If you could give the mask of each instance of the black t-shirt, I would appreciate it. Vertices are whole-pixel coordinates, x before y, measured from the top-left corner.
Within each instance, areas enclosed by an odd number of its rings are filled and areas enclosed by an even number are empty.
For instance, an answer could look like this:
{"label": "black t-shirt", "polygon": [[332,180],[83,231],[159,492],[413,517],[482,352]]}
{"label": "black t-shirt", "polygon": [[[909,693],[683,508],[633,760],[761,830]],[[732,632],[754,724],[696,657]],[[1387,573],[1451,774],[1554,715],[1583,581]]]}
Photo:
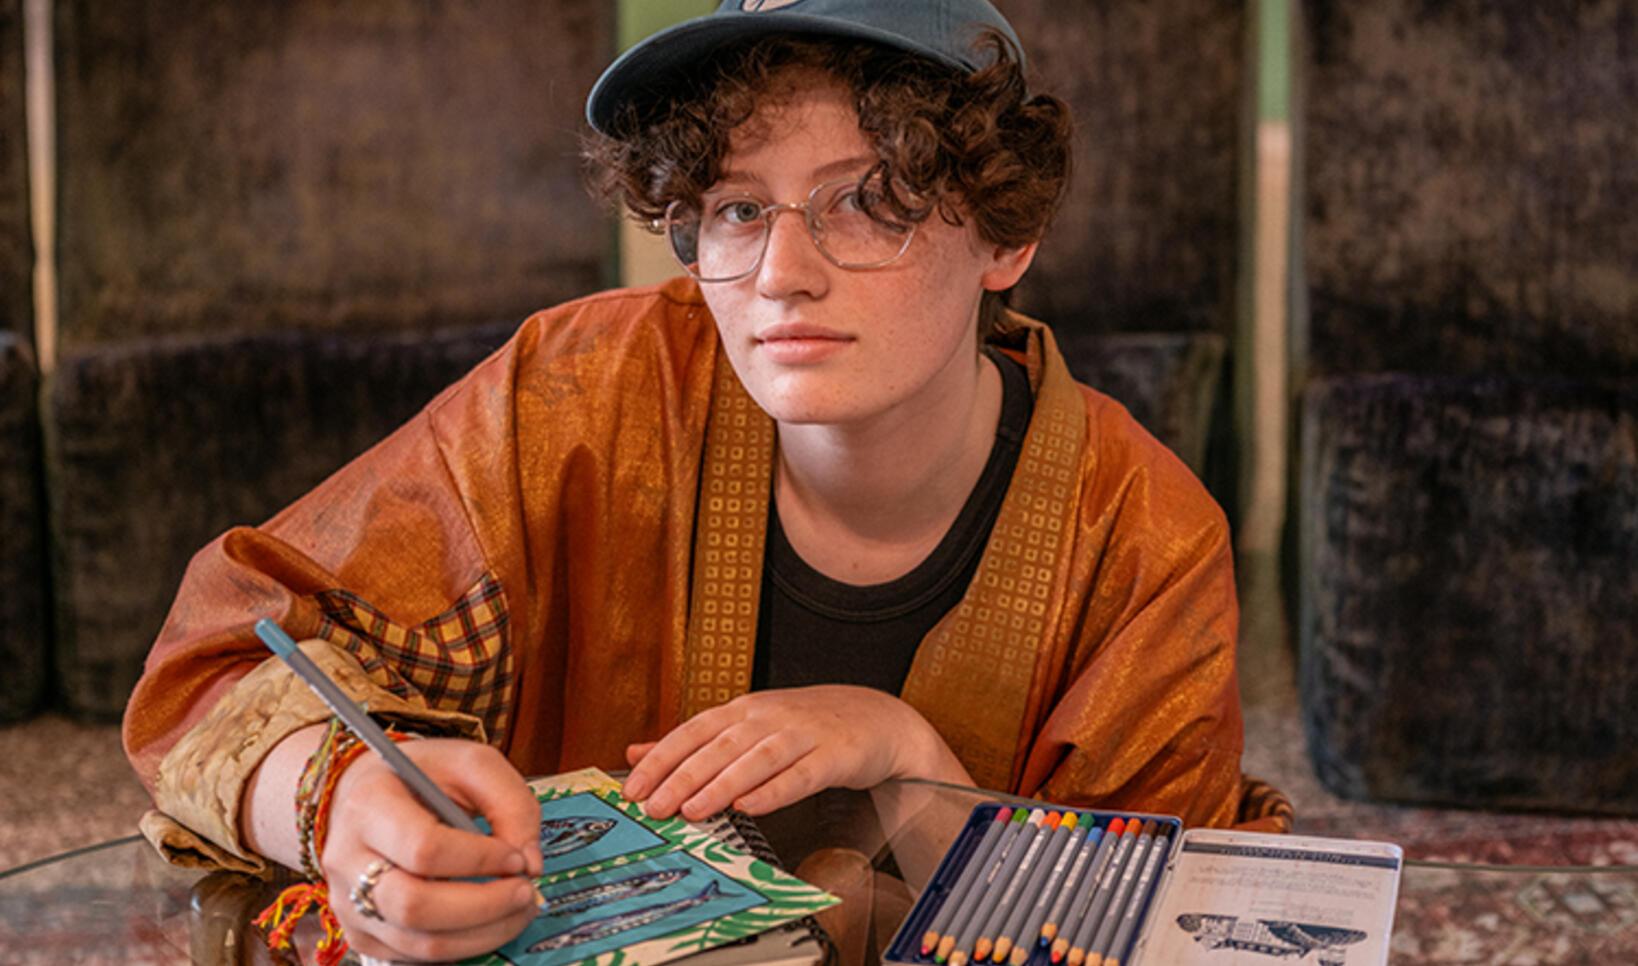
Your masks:
{"label": "black t-shirt", "polygon": [[949,531],[928,557],[909,573],[885,583],[860,587],[833,580],[806,564],[793,549],[782,531],[774,499],[770,499],[752,686],[754,690],[840,683],[868,686],[896,694],[902,689],[916,651],[926,634],[963,598],[977,567],[1014,472],[1034,404],[1024,366],[995,350],[986,350],[1003,377],[1003,400],[995,441],[979,480]]}

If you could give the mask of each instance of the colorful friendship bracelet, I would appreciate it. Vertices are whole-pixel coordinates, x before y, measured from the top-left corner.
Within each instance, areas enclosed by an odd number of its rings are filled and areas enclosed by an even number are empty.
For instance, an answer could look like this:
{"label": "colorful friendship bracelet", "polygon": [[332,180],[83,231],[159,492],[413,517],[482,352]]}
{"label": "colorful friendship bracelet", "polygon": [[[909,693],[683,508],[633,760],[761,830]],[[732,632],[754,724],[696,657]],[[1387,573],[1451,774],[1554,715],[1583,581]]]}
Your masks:
{"label": "colorful friendship bracelet", "polygon": [[[298,841],[302,866],[308,880],[286,888],[253,922],[265,932],[268,949],[275,951],[290,948],[297,923],[309,912],[318,912],[322,934],[315,949],[315,959],[319,966],[338,966],[349,949],[344,932],[330,905],[328,888],[319,863],[327,837],[333,796],[343,774],[369,748],[350,733],[339,719],[334,719],[301,773],[296,796]],[[389,730],[387,734],[395,743],[416,739],[419,735]]]}

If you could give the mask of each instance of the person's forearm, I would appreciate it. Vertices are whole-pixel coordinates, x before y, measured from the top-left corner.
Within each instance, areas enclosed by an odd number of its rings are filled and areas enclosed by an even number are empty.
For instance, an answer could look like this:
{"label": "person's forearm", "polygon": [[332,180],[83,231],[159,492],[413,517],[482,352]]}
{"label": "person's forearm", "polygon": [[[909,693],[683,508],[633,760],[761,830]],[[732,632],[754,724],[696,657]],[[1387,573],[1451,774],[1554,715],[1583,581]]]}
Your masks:
{"label": "person's forearm", "polygon": [[301,869],[295,817],[295,792],[302,771],[325,733],[325,725],[312,725],[293,732],[275,746],[262,761],[247,784],[240,806],[241,831],[246,844],[256,852],[290,868]]}

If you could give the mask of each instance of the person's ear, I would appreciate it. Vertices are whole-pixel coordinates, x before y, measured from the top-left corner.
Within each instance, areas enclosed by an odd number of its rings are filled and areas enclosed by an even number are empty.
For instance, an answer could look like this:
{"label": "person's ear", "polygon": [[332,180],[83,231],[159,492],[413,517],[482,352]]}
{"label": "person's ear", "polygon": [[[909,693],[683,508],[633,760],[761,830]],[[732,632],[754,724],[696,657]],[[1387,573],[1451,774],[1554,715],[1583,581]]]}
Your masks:
{"label": "person's ear", "polygon": [[982,274],[982,287],[989,291],[1004,291],[1016,284],[1031,264],[1039,245],[1038,240],[1019,247],[997,247],[992,250],[990,266]]}

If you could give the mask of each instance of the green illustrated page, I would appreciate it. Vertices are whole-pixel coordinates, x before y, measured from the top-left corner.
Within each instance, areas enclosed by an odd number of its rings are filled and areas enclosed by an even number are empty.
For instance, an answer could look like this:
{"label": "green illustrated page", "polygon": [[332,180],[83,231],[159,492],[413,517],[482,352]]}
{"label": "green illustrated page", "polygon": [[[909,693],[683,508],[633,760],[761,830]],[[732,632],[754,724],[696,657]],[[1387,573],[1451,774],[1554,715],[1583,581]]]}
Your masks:
{"label": "green illustrated page", "polygon": [[547,904],[520,936],[493,953],[465,961],[470,966],[563,966],[569,964],[640,966],[663,963],[759,933],[834,905],[840,900],[722,841],[707,829],[678,818],[655,820],[620,794],[618,782],[600,771],[590,769],[531,782],[541,807],[541,843],[545,873],[536,881]]}

